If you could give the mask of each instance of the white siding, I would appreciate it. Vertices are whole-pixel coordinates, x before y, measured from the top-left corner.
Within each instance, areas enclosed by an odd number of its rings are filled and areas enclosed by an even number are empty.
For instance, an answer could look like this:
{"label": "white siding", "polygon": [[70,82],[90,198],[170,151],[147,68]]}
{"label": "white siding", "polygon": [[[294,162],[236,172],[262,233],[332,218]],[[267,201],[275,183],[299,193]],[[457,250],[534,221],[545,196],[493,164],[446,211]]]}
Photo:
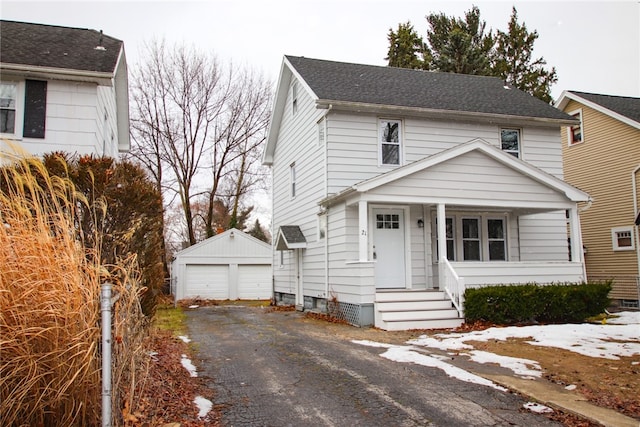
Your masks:
{"label": "white siding", "polygon": [[[316,109],[314,101],[298,82],[297,113],[293,115],[291,103],[291,86],[289,86],[286,105],[274,154],[274,160],[272,168],[273,182],[273,231],[275,237],[281,225],[296,225],[300,227],[307,241],[307,248],[302,250],[303,259],[301,276],[304,284],[304,296],[327,298],[325,254],[325,243],[318,240],[317,225],[318,201],[326,195],[324,183],[324,146],[318,144],[318,133],[317,122],[325,112]],[[273,255],[274,271],[274,283],[276,292],[295,293],[295,257],[293,252],[284,252],[284,265],[280,268],[280,253],[275,250]],[[296,174],[296,196],[292,199],[290,193],[290,166],[295,162]]]}
{"label": "white siding", "polygon": [[522,261],[567,261],[569,257],[567,224],[564,210],[550,213],[522,216],[519,217],[520,240],[520,256]]}

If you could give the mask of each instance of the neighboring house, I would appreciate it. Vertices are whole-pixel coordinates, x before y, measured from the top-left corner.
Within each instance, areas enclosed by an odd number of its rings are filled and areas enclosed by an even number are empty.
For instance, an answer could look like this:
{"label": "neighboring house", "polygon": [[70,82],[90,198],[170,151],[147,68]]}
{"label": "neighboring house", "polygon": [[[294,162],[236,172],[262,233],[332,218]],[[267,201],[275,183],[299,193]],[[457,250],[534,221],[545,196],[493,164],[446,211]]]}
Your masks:
{"label": "neighboring house", "polygon": [[556,104],[558,108],[579,120],[574,126],[563,128],[562,133],[565,180],[587,192],[594,198],[592,204],[584,207],[581,220],[587,275],[590,280],[615,279],[610,298],[623,307],[638,307],[639,294],[640,240],[638,233],[640,195],[638,188],[640,181],[640,98],[604,95],[565,90]]}
{"label": "neighboring house", "polygon": [[123,42],[94,30],[0,20],[0,128],[1,150],[9,150],[5,141],[18,145],[31,154],[38,155],[55,151],[115,157],[129,150],[128,76]]}
{"label": "neighboring house", "polygon": [[295,303],[299,308],[328,310],[358,325],[374,324],[383,329],[401,329],[456,326],[461,323],[463,286],[536,282],[577,282],[585,279],[582,251],[567,245],[568,236],[581,247],[577,202],[588,201],[587,194],[562,181],[561,128],[576,123],[572,117],[494,78],[364,65],[286,56],[282,65],[263,163],[271,166],[273,183],[274,288],[276,301]]}
{"label": "neighboring house", "polygon": [[273,294],[271,272],[272,251],[270,245],[236,229],[231,229],[207,239],[177,253],[172,263],[171,274],[172,292],[176,300],[196,298],[215,300],[237,299],[270,300]]}

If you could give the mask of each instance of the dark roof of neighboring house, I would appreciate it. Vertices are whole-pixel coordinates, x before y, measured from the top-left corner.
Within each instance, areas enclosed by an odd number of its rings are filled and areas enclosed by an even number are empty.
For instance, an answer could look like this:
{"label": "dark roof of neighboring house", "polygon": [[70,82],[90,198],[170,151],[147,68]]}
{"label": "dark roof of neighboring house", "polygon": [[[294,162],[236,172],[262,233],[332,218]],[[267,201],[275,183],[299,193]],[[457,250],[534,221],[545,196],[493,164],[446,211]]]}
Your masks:
{"label": "dark roof of neighboring house", "polygon": [[320,100],[336,101],[453,111],[565,120],[571,120],[570,116],[550,105],[524,92],[507,86],[500,78],[428,71],[347,63],[291,56],[285,57]]}
{"label": "dark roof of neighboring house", "polygon": [[114,72],[124,42],[94,30],[2,20],[0,20],[0,63],[78,70],[96,72]]}
{"label": "dark roof of neighboring house", "polygon": [[592,102],[612,111],[640,123],[640,98],[597,94],[575,91],[568,91],[582,98]]}

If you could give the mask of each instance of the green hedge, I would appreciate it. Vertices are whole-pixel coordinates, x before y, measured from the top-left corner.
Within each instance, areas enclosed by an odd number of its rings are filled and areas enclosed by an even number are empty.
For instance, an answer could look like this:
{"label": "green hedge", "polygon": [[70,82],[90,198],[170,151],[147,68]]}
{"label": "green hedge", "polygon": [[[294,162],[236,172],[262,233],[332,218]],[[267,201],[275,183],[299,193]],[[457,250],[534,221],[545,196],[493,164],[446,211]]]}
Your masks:
{"label": "green hedge", "polygon": [[608,307],[610,302],[608,296],[612,286],[612,281],[590,283],[541,285],[534,284],[495,286],[467,289],[465,293],[465,322],[470,323],[477,321],[486,321],[498,324],[508,324],[542,322],[544,323],[581,322],[592,316],[600,314]]}

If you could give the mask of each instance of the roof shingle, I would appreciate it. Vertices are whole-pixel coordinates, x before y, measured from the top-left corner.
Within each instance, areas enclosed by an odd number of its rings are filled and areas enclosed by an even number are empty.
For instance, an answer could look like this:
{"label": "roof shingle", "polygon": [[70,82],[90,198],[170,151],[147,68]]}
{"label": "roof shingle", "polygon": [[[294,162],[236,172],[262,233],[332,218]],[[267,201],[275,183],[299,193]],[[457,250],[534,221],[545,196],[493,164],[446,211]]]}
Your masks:
{"label": "roof shingle", "polygon": [[[115,70],[122,46],[122,41],[93,30],[2,20],[0,20],[0,62],[3,63],[86,71],[111,73]],[[101,45],[104,49],[95,49]]]}
{"label": "roof shingle", "polygon": [[338,101],[462,112],[492,114],[562,120],[571,120],[570,116],[548,104],[520,90],[506,86],[502,80],[492,77],[436,72],[389,67],[347,63],[291,56],[285,57],[306,82],[320,100]]}
{"label": "roof shingle", "polygon": [[637,122],[640,122],[640,98],[608,95],[590,93],[575,91],[569,91],[572,93],[580,97],[597,104],[603,107]]}

